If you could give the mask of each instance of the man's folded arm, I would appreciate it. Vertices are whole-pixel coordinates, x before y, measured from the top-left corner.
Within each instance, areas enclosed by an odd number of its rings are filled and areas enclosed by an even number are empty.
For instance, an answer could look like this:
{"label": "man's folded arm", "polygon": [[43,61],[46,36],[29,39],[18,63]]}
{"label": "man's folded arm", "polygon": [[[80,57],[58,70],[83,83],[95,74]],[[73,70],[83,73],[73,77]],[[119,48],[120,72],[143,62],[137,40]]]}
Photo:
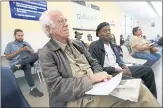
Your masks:
{"label": "man's folded arm", "polygon": [[103,67],[103,71],[105,71],[109,74],[117,72],[116,71],[115,67],[108,66],[110,67]]}

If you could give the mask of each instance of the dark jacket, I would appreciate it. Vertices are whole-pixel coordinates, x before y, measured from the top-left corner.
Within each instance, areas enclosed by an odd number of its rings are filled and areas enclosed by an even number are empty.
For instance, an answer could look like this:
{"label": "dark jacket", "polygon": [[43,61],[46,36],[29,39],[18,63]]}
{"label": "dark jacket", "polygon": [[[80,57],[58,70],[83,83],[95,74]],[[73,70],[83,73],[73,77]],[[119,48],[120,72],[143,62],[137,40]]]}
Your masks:
{"label": "dark jacket", "polygon": [[[92,83],[87,79],[89,78],[83,77],[77,78],[73,77],[72,72],[69,61],[66,55],[59,45],[53,40],[52,39],[42,48],[44,49],[39,50],[39,58],[42,69],[43,74],[46,82],[49,94],[49,101],[50,107],[66,107],[67,103],[67,102],[71,101],[76,100],[86,95],[84,93],[92,88]],[[72,43],[78,50],[81,54],[84,54],[88,61],[91,67],[93,72],[95,73],[103,71],[102,67],[98,64],[97,60],[92,58],[89,52],[85,48],[81,46],[79,42],[75,41],[72,42]]]}
{"label": "dark jacket", "polygon": [[[103,68],[103,70],[109,73],[114,73],[115,72],[115,68],[110,66],[111,67],[103,67],[105,58],[105,54],[104,43],[100,38],[99,40],[92,42],[89,48],[89,51],[93,58],[95,58],[98,62]],[[119,65],[119,66],[123,67],[121,66],[125,66],[123,62],[120,58],[121,57],[117,57],[117,54],[116,54],[112,43],[110,41],[109,43],[112,49],[116,56],[116,60],[118,61],[116,61]]]}
{"label": "dark jacket", "polygon": [[124,38],[120,38],[120,45],[123,45],[124,43]]}

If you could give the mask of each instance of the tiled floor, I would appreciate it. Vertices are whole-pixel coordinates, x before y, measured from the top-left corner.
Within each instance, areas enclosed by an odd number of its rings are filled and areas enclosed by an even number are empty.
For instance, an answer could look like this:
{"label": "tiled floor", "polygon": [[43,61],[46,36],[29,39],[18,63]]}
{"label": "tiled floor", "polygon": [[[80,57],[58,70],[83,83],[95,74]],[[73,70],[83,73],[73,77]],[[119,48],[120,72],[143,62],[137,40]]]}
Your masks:
{"label": "tiled floor", "polygon": [[[41,84],[39,81],[37,76],[35,76],[36,84],[37,84],[39,89],[42,91],[43,91],[44,95],[44,96],[40,98],[36,98],[29,95],[29,88],[27,84],[26,83],[25,79],[17,79],[18,82],[22,91],[23,91],[23,93],[31,106],[34,107],[45,107],[49,106],[49,101],[48,103],[49,97],[47,91],[46,86],[45,84]],[[158,96],[158,101],[161,105],[162,107],[162,59],[161,57],[160,61],[159,61],[152,67],[155,73],[156,84],[157,88]]]}
{"label": "tiled floor", "polygon": [[44,93],[44,96],[42,97],[37,97],[37,98],[30,95],[29,94],[29,90],[30,90],[27,84],[26,85],[26,81],[23,77],[23,79],[21,78],[22,79],[17,79],[17,81],[20,86],[21,90],[22,90],[24,95],[31,106],[32,107],[48,107],[49,105],[49,98],[46,86],[46,84],[44,83],[41,84],[39,81],[38,77],[36,76],[34,76],[35,80],[35,82],[39,90]]}

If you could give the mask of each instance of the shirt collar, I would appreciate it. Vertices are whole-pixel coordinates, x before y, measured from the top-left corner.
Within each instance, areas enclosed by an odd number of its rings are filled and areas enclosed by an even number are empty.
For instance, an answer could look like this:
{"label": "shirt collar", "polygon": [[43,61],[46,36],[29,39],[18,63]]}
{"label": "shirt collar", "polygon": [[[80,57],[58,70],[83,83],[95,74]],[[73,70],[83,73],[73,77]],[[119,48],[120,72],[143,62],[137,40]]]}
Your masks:
{"label": "shirt collar", "polygon": [[110,44],[108,43],[104,43],[104,45],[110,46]]}
{"label": "shirt collar", "polygon": [[15,39],[14,43],[17,44],[24,43],[24,41],[20,42],[17,42]]}
{"label": "shirt collar", "polygon": [[[53,41],[56,41],[59,46],[60,46],[63,51],[64,51],[67,45],[68,44],[64,44],[56,40]],[[73,43],[72,42],[71,40],[68,40],[68,43],[69,45]]]}

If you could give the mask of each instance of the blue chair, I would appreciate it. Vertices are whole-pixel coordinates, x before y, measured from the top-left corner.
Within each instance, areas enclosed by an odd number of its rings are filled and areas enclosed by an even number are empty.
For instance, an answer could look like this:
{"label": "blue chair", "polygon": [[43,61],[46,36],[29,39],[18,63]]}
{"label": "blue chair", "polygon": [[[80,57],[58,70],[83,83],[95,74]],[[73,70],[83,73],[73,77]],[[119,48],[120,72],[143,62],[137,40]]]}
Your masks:
{"label": "blue chair", "polygon": [[31,107],[25,98],[20,89],[17,83],[14,75],[12,71],[7,67],[2,67],[1,70],[1,106],[2,108],[5,107],[13,107],[18,108],[29,107],[27,108]]}

